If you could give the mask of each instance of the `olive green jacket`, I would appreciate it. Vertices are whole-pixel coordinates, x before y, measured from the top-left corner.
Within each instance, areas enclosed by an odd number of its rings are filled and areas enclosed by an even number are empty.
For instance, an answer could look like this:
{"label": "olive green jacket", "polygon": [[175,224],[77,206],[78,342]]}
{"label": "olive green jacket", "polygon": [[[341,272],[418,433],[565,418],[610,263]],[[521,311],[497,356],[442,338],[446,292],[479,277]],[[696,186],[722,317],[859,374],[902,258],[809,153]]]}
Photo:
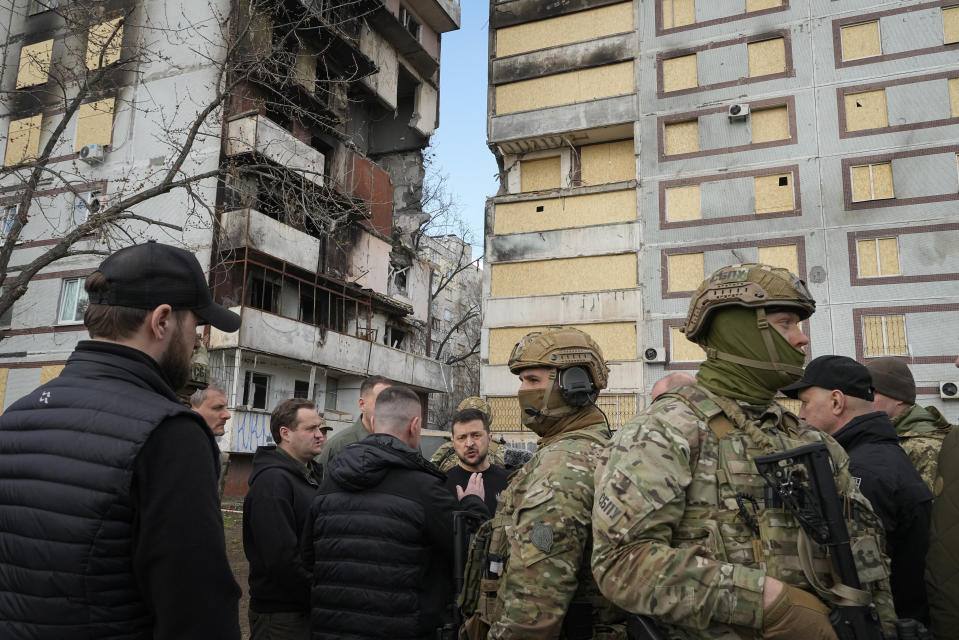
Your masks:
{"label": "olive green jacket", "polygon": [[918,405],[913,405],[891,419],[896,428],[900,443],[914,466],[931,491],[934,491],[934,485],[937,472],[937,463],[943,440],[953,427],[936,408],[931,406],[925,408]]}

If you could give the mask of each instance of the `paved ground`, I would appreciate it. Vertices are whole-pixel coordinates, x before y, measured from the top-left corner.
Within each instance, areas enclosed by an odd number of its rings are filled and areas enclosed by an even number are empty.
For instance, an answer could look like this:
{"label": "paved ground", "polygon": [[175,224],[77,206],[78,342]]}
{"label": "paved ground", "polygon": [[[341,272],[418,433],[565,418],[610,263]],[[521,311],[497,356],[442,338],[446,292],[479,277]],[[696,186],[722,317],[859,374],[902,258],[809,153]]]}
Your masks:
{"label": "paved ground", "polygon": [[[248,590],[248,582],[249,566],[243,551],[242,540],[242,515],[238,513],[232,513],[225,511],[223,515],[227,554],[236,579],[243,591],[239,612],[241,631],[241,638],[245,640],[249,639],[248,615],[247,614],[249,601]],[[237,504],[223,503],[223,509],[240,511],[243,503]]]}

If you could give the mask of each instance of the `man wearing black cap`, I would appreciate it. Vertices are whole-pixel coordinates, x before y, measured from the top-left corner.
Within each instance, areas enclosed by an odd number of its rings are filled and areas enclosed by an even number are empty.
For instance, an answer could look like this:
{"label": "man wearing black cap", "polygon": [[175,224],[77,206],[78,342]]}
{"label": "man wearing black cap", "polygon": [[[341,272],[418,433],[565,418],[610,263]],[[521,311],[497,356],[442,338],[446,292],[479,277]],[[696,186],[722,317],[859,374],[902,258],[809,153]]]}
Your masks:
{"label": "man wearing black cap", "polygon": [[17,401],[0,418],[0,638],[9,639],[135,638],[140,639],[238,639],[238,588],[228,564],[217,496],[218,449],[203,418],[180,403],[175,392],[188,378],[197,325],[208,323],[227,333],[238,330],[240,317],[213,302],[200,264],[189,251],[153,242],[118,250],[85,280],[90,303],[83,318],[91,339],[79,342],[60,376]]}
{"label": "man wearing black cap", "polygon": [[928,545],[932,495],[900,446],[895,429],[886,413],[873,410],[873,391],[870,375],[866,367],[846,356],[825,355],[810,362],[800,380],[781,389],[788,396],[802,401],[798,416],[833,437],[847,452],[850,458],[849,473],[860,483],[860,488],[882,520],[887,535],[886,548],[891,560],[891,587],[897,615],[901,618],[914,618],[928,625],[928,608],[923,573]]}

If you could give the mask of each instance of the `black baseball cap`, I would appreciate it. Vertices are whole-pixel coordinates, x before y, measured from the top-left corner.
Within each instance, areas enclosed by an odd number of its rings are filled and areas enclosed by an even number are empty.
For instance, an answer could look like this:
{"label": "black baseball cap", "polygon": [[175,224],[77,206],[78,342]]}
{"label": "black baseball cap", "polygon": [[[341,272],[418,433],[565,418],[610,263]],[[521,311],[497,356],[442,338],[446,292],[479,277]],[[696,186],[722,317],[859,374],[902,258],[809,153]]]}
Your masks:
{"label": "black baseball cap", "polygon": [[869,371],[865,366],[846,356],[830,355],[826,355],[815,358],[807,365],[800,380],[781,389],[782,393],[788,397],[797,398],[799,392],[811,387],[818,387],[830,390],[838,390],[847,395],[870,401],[874,400],[872,381]]}
{"label": "black baseball cap", "polygon": [[152,241],[120,249],[105,259],[98,268],[109,284],[107,290],[89,293],[89,303],[145,309],[152,309],[163,304],[169,304],[174,310],[190,310],[197,316],[200,324],[210,324],[223,332],[235,332],[240,326],[240,316],[213,302],[206,277],[195,255],[184,249]]}

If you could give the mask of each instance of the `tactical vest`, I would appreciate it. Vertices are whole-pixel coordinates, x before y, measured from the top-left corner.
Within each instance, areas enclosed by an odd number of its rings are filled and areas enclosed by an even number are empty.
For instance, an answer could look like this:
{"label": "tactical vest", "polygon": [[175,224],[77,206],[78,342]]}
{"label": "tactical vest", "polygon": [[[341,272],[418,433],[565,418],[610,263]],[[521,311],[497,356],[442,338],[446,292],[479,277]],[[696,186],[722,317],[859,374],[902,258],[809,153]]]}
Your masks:
{"label": "tactical vest", "polygon": [[[713,394],[699,386],[687,386],[663,395],[683,402],[706,424],[715,438],[703,437],[698,450],[690,452],[692,480],[686,490],[686,507],[683,519],[676,527],[671,543],[675,548],[705,547],[716,560],[765,570],[766,574],[789,584],[818,594],[825,602],[849,604],[866,596],[836,583],[825,548],[809,539],[791,513],[779,506],[753,462],[756,456],[784,451],[824,439],[818,431],[801,428],[798,418],[784,409],[773,408],[768,414],[775,422],[762,421],[765,431],[732,400]],[[854,486],[845,467],[837,471],[837,486],[846,506],[846,523],[863,591],[881,596],[873,599],[884,622],[895,620],[888,582],[888,560],[881,552],[881,522],[858,491],[846,494],[845,487]],[[826,439],[834,460],[841,449],[834,441]]]}
{"label": "tactical vest", "polygon": [[[492,622],[499,618],[503,609],[503,600],[499,595],[499,584],[508,563],[510,543],[506,532],[515,512],[514,493],[508,490],[502,492],[495,516],[482,525],[475,534],[469,553],[465,570],[463,587],[457,603],[465,621],[460,630],[460,640],[480,640],[486,638]],[[623,638],[616,624],[619,613],[600,593],[592,574],[589,562],[585,561],[580,568],[577,578],[578,586],[564,620],[564,637]],[[587,431],[577,430],[558,436],[551,444],[568,439],[587,439],[605,445],[606,440],[598,435]],[[609,631],[593,630],[594,622],[610,625]],[[510,477],[511,486],[517,474],[525,473],[522,468]],[[591,535],[587,543],[591,549],[592,541]]]}

